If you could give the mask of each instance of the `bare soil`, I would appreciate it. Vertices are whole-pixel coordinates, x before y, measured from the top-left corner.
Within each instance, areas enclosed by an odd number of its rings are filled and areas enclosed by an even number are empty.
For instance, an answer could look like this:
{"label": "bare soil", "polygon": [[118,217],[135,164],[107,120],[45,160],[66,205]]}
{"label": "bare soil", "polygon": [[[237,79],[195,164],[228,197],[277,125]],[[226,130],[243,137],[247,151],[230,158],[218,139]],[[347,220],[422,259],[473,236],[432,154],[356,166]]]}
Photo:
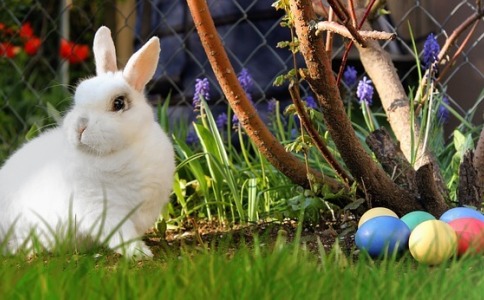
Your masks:
{"label": "bare soil", "polygon": [[[155,255],[167,255],[180,252],[184,249],[208,249],[213,250],[222,249],[226,252],[230,253],[243,246],[251,247],[256,239],[261,246],[272,247],[278,238],[283,238],[288,243],[293,242],[297,236],[298,224],[295,220],[287,220],[275,222],[262,222],[253,224],[228,226],[218,222],[202,220],[193,221],[177,229],[167,230],[163,238],[156,230],[147,234],[145,241]],[[356,221],[350,218],[344,221],[323,221],[318,224],[304,224],[301,229],[300,243],[306,247],[310,252],[318,253],[320,248],[319,243],[323,246],[325,251],[330,251],[337,241],[343,251],[350,255],[354,249],[354,233],[356,229]]]}

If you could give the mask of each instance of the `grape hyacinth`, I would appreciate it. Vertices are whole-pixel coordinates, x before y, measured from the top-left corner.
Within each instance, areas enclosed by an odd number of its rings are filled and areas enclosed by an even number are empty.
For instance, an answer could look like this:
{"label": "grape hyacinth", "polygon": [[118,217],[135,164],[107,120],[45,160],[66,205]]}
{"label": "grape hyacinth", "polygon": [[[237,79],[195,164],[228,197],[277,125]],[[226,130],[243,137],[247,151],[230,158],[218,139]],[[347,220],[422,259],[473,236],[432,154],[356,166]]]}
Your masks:
{"label": "grape hyacinth", "polygon": [[189,145],[194,145],[199,143],[199,138],[195,131],[192,128],[187,134],[186,139],[186,143]]}
{"label": "grape hyacinth", "polygon": [[195,90],[192,104],[195,109],[199,109],[202,96],[205,101],[208,101],[210,96],[209,91],[210,93],[210,87],[209,83],[208,78],[205,78],[201,79],[197,78],[195,81]]}
{"label": "grape hyacinth", "polygon": [[239,120],[236,114],[234,113],[233,117],[232,118],[232,126],[233,128],[237,128],[239,124]]}
{"label": "grape hyacinth", "polygon": [[221,130],[226,126],[228,118],[226,113],[222,113],[217,116],[216,123],[218,129]]}
{"label": "grape hyacinth", "polygon": [[424,44],[423,51],[423,65],[424,69],[429,69],[431,65],[437,61],[439,52],[440,52],[440,46],[437,41],[433,33],[430,33],[427,38]]}
{"label": "grape hyacinth", "polygon": [[357,80],[357,73],[356,69],[352,66],[347,66],[343,74],[343,80],[346,85],[350,88],[351,88],[356,84]]}
{"label": "grape hyacinth", "polygon": [[273,98],[269,100],[267,105],[267,109],[269,114],[272,114],[276,112],[277,104],[277,100]]}
{"label": "grape hyacinth", "polygon": [[357,89],[356,94],[359,100],[359,103],[365,103],[369,105],[369,107],[372,103],[372,100],[374,92],[374,88],[372,85],[372,81],[365,76],[364,76],[362,80],[359,81]]}
{"label": "grape hyacinth", "polygon": [[308,108],[316,109],[317,108],[317,104],[316,103],[314,97],[310,96],[306,96],[304,99]]}
{"label": "grape hyacinth", "polygon": [[448,108],[444,105],[449,105],[449,101],[448,97],[444,96],[442,98],[442,102],[439,106],[437,112],[437,116],[438,122],[441,124],[446,124],[450,116]]}
{"label": "grape hyacinth", "polygon": [[252,97],[249,91],[252,87],[253,85],[253,81],[252,77],[246,68],[243,68],[238,75],[238,81],[239,81],[249,100],[252,101]]}

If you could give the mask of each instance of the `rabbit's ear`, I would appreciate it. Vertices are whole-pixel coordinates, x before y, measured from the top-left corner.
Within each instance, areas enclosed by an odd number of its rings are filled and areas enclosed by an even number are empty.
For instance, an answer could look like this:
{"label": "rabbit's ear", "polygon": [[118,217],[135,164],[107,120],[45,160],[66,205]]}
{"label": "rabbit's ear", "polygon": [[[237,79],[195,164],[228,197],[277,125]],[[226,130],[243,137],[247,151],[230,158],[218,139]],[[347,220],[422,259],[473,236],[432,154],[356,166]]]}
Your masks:
{"label": "rabbit's ear", "polygon": [[109,28],[102,26],[97,31],[94,38],[93,46],[94,58],[95,56],[96,71],[97,75],[103,74],[109,72],[116,72],[117,70],[116,55],[114,43]]}
{"label": "rabbit's ear", "polygon": [[123,72],[123,75],[126,80],[132,87],[138,91],[143,91],[144,87],[153,76],[157,68],[160,50],[160,45],[158,37],[152,37],[146,44],[130,57]]}

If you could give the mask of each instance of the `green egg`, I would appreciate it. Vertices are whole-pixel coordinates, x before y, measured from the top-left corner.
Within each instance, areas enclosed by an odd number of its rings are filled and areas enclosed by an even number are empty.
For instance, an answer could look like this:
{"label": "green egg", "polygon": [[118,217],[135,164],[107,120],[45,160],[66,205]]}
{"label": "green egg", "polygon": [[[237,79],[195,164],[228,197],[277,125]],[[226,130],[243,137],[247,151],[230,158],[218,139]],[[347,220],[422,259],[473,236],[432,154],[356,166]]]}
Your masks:
{"label": "green egg", "polygon": [[423,211],[413,211],[401,217],[401,219],[409,228],[412,232],[414,228],[421,223],[425,221],[431,220],[435,220],[436,219],[434,216],[427,212]]}

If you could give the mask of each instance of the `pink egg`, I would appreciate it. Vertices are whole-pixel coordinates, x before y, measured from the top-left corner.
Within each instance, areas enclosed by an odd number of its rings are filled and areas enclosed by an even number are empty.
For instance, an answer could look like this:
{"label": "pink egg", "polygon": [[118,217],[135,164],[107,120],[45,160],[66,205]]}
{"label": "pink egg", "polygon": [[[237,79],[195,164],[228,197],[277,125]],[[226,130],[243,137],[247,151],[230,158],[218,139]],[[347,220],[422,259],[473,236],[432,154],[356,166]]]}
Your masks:
{"label": "pink egg", "polygon": [[484,254],[484,222],[477,219],[471,218],[460,218],[452,220],[448,223],[455,231],[457,235],[458,241],[458,255],[462,255],[469,251],[473,251],[470,253],[475,253]]}

